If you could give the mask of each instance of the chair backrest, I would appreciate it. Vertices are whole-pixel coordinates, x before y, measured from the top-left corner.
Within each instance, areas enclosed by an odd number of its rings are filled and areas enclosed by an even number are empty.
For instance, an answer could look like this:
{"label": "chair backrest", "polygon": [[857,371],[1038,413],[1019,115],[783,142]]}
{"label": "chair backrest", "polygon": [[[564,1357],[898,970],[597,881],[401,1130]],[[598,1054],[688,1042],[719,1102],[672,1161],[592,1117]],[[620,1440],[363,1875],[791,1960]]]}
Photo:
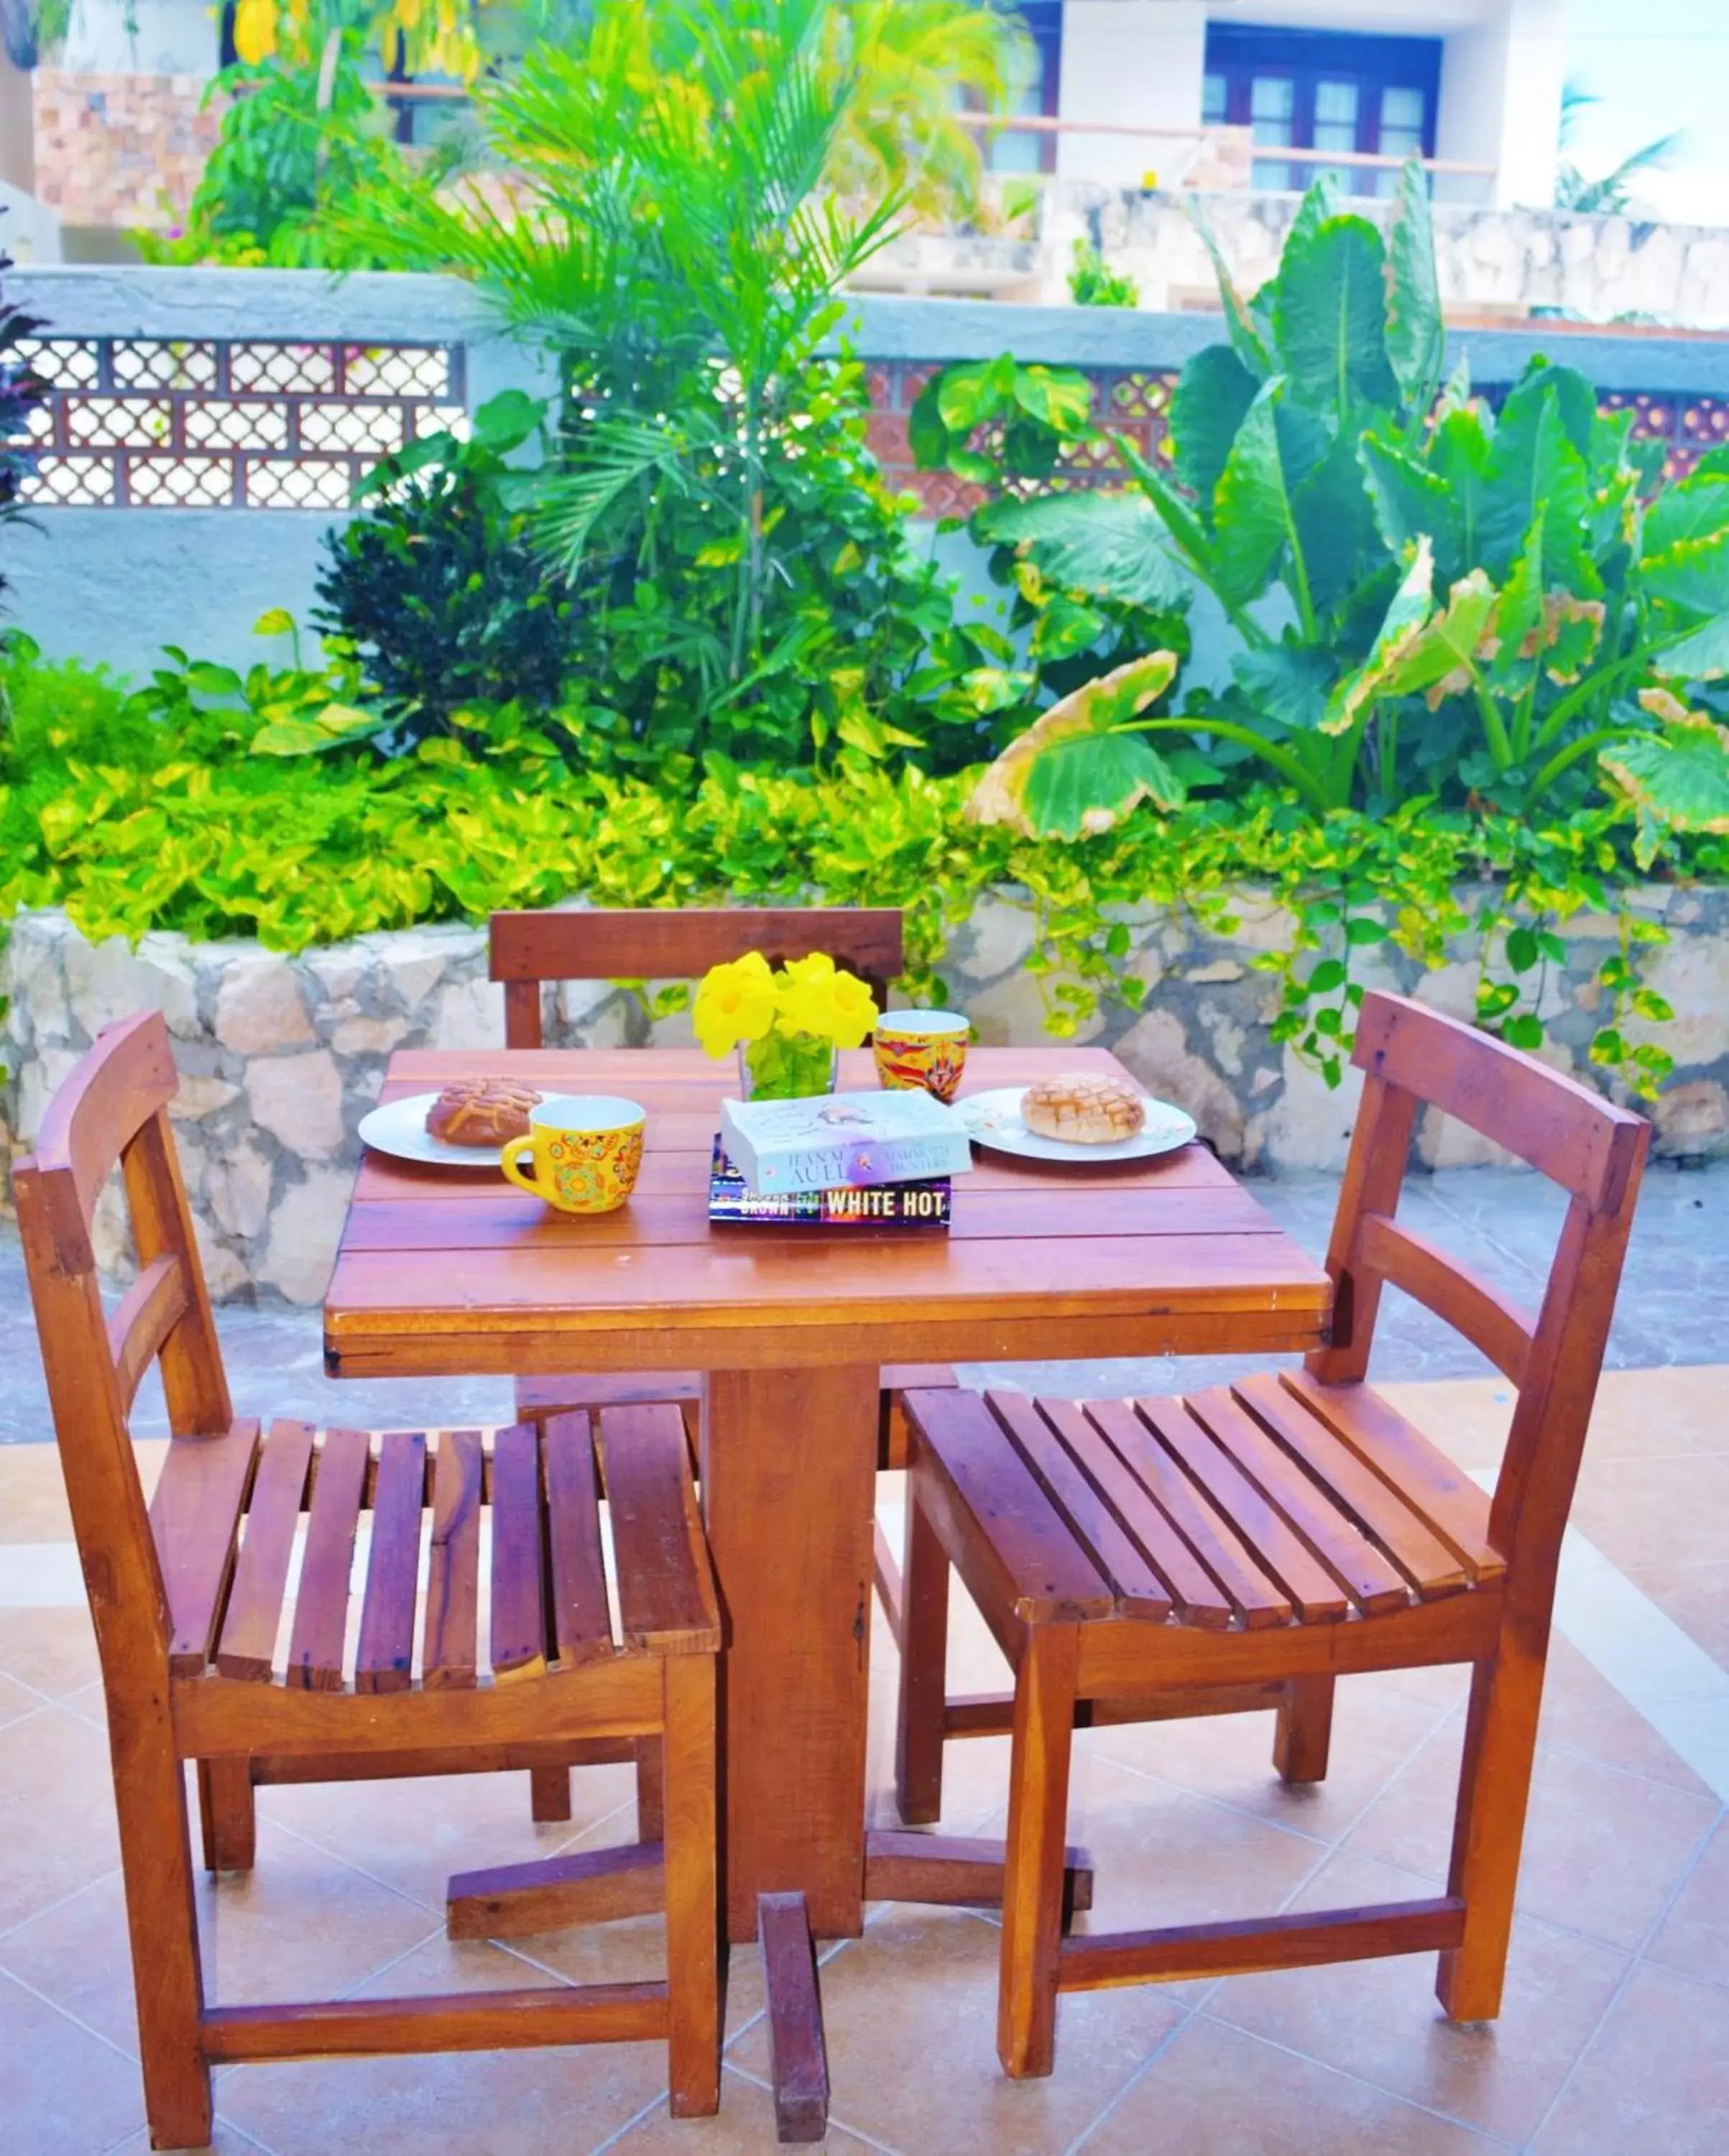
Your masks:
{"label": "chair backrest", "polygon": [[[1509,1560],[1509,1589],[1547,1609],[1606,1343],[1650,1133],[1647,1120],[1481,1032],[1411,1000],[1376,992],[1363,999],[1353,1059],[1366,1076],[1326,1263],[1336,1286],[1331,1346],[1309,1356],[1310,1373],[1326,1383],[1354,1383],[1365,1376],[1383,1282],[1403,1289],[1472,1342],[1515,1385],[1518,1395],[1491,1512],[1491,1539]],[[1465,1123],[1561,1186],[1570,1199],[1540,1309],[1535,1318],[1494,1286],[1394,1219],[1419,1108],[1425,1104]]]}
{"label": "chair backrest", "polygon": [[494,913],[490,923],[490,977],[505,984],[506,1045],[515,1050],[542,1045],[541,984],[561,980],[694,980],[715,964],[735,961],[757,949],[774,965],[822,952],[865,981],[880,1002],[904,964],[902,915],[898,908],[721,908],[558,911]]}
{"label": "chair backrest", "polygon": [[[167,1031],[159,1014],[146,1014],[106,1029],[64,1081],[46,1110],[33,1155],[18,1163],[13,1175],[17,1209],[63,1469],[105,1673],[167,1653],[169,1610],[131,1440],[127,1417],[151,1363],[160,1363],[171,1429],[177,1436],[221,1436],[231,1425],[232,1406],[167,1109],[177,1082]],[[139,1275],[110,1317],[104,1314],[90,1231],[96,1204],[115,1164],[121,1171],[139,1263]]]}

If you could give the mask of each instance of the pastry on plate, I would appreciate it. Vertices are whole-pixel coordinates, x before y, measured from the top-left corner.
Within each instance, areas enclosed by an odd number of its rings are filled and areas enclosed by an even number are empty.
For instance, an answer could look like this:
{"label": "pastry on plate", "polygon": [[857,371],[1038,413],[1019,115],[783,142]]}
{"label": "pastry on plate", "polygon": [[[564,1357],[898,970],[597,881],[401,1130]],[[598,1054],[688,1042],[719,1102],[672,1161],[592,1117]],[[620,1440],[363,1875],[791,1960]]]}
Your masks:
{"label": "pastry on plate", "polygon": [[1144,1098],[1122,1081],[1099,1074],[1070,1072],[1044,1080],[1028,1088],[1021,1105],[1021,1117],[1029,1129],[1040,1136],[1083,1144],[1107,1144],[1133,1137],[1142,1129],[1146,1118]]}
{"label": "pastry on plate", "polygon": [[531,1087],[510,1080],[471,1080],[454,1083],[441,1091],[427,1115],[426,1129],[430,1137],[452,1146],[492,1148],[528,1132],[531,1111],[541,1102],[542,1096]]}

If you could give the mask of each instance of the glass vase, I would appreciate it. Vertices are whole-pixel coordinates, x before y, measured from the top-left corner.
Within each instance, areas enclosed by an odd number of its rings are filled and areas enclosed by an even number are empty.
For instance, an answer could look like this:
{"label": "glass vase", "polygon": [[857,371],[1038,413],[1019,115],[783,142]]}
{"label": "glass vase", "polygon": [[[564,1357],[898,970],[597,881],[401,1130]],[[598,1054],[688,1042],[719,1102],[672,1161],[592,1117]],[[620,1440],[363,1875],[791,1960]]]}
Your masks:
{"label": "glass vase", "polygon": [[745,1100],[801,1098],[834,1092],[837,1079],[838,1049],[832,1040],[810,1033],[784,1033],[777,1029],[757,1040],[737,1043],[736,1053],[741,1096]]}

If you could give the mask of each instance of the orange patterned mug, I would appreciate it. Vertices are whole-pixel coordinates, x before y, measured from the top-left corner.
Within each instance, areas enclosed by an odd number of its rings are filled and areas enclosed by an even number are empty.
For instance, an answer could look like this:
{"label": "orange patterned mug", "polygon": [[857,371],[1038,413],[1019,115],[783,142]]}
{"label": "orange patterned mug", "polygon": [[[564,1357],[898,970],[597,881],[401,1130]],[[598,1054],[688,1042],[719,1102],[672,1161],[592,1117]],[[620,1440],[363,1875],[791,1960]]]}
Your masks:
{"label": "orange patterned mug", "polygon": [[921,1088],[947,1103],[953,1101],[962,1075],[971,1027],[964,1015],[942,1011],[903,1010],[886,1012],[878,1021],[874,1032],[875,1060],[880,1085],[888,1091]]}
{"label": "orange patterned mug", "polygon": [[634,1101],[611,1096],[551,1096],[531,1111],[529,1132],[503,1145],[500,1162],[506,1178],[563,1212],[589,1214],[608,1213],[622,1206],[632,1193],[640,1165],[644,1147],[644,1110]]}

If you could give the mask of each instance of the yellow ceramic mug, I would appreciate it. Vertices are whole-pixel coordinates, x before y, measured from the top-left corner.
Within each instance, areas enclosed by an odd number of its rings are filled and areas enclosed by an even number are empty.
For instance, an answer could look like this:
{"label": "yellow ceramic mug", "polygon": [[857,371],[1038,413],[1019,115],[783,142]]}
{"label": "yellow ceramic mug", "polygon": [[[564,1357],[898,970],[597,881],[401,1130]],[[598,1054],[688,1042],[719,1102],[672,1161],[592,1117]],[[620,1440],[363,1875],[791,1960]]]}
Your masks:
{"label": "yellow ceramic mug", "polygon": [[883,1013],[874,1029],[874,1052],[880,1084],[886,1090],[923,1089],[945,1102],[954,1101],[963,1072],[971,1028],[968,1019],[957,1013],[924,1010],[899,1010]]}
{"label": "yellow ceramic mug", "polygon": [[531,1111],[529,1132],[503,1145],[500,1162],[506,1178],[562,1211],[574,1214],[603,1214],[622,1207],[631,1194],[641,1164],[645,1112],[637,1103],[612,1096],[552,1096],[543,1101]]}

